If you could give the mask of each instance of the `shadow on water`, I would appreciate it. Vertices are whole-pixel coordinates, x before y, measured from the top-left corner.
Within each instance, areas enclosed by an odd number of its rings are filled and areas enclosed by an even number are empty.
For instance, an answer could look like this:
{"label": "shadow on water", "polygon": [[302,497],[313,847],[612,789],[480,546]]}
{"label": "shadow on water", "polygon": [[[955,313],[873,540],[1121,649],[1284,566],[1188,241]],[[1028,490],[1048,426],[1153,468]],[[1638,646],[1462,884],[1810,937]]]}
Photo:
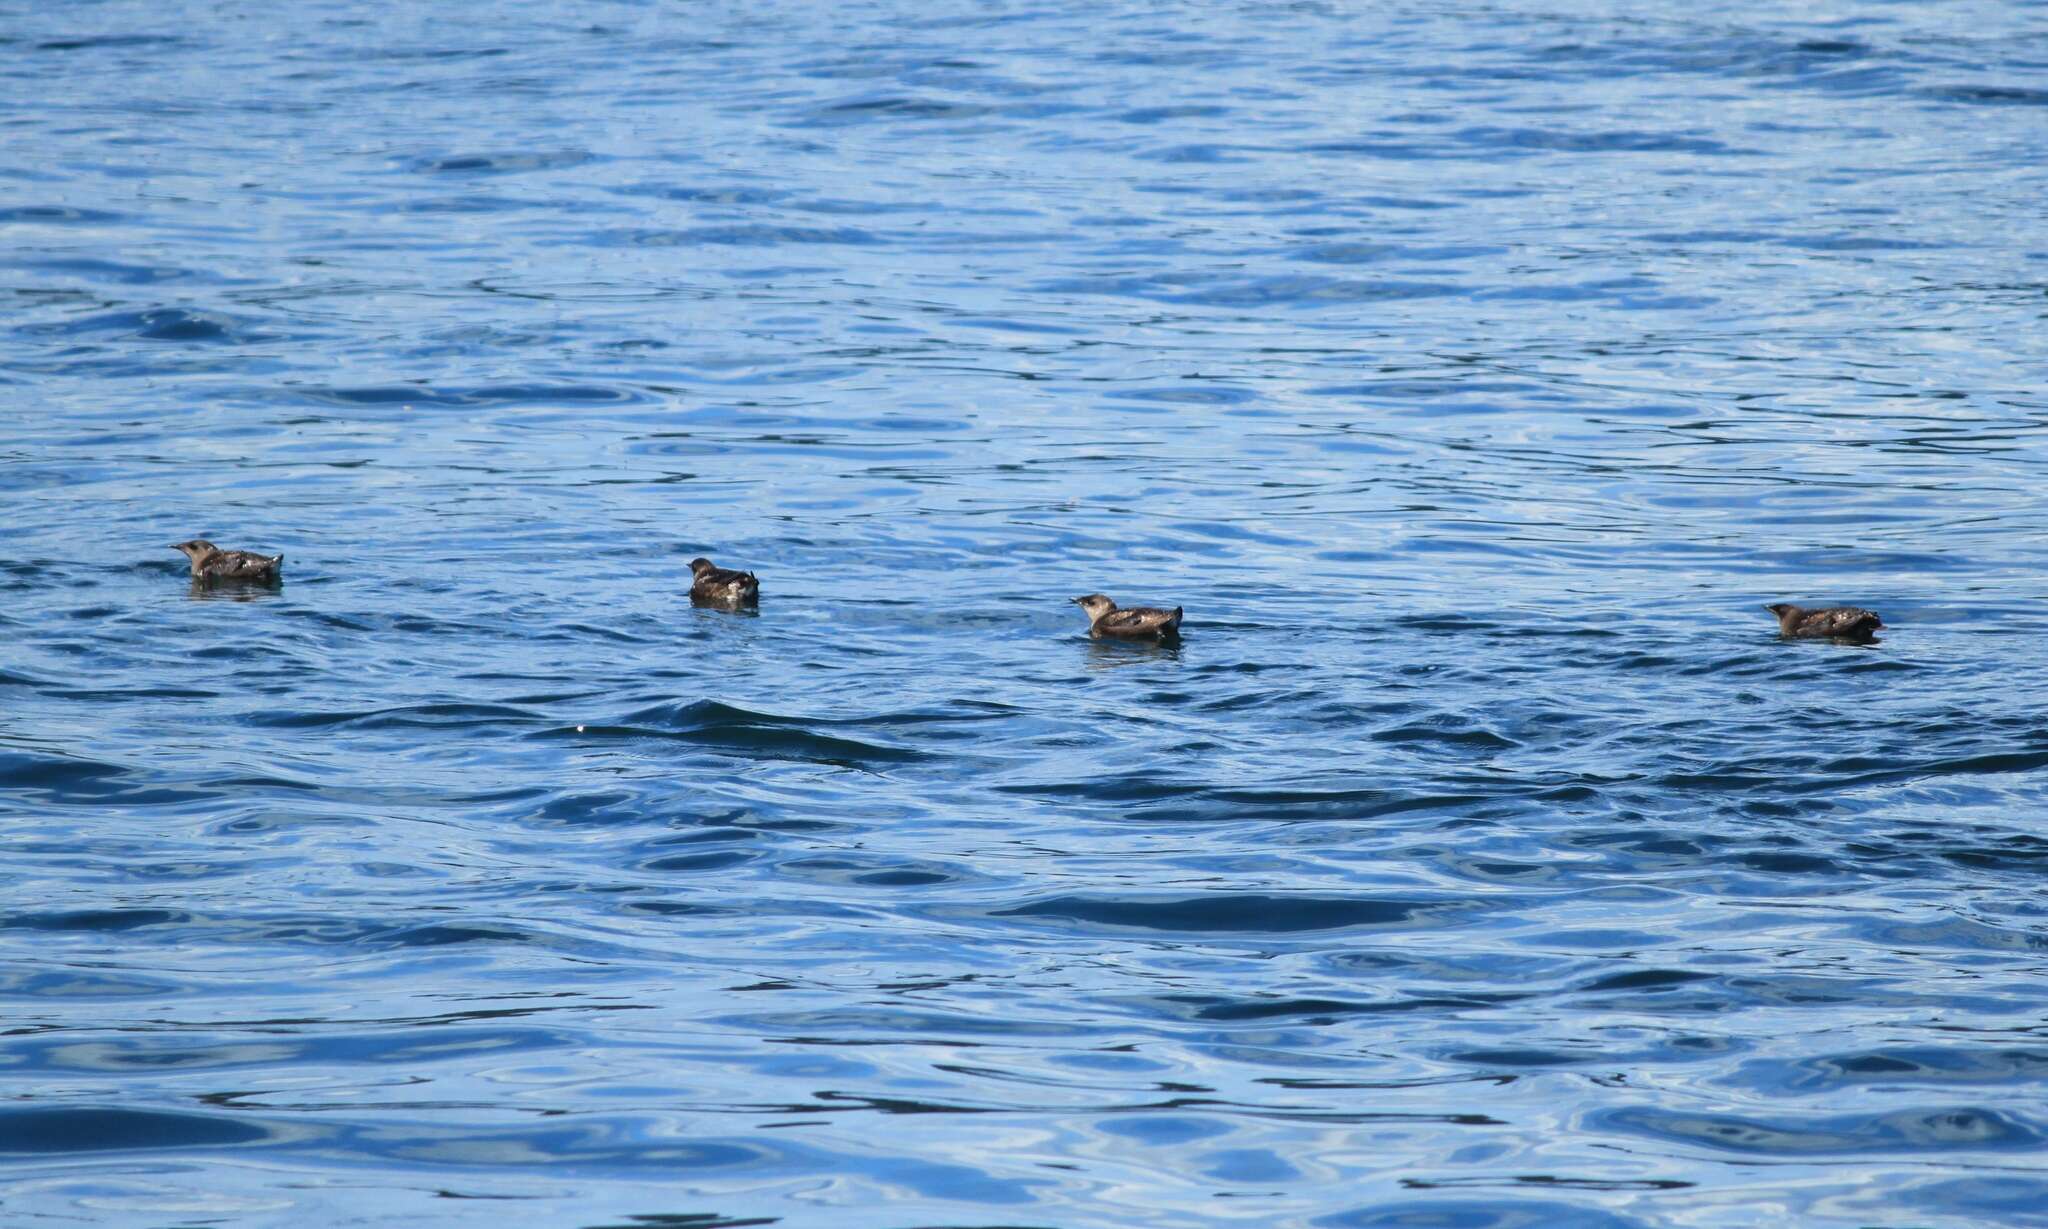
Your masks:
{"label": "shadow on water", "polygon": [[254,582],[246,581],[210,581],[193,578],[188,583],[187,596],[194,601],[228,601],[245,602],[283,596],[283,581]]}
{"label": "shadow on water", "polygon": [[1107,670],[1165,661],[1177,663],[1183,660],[1184,641],[1179,637],[1162,640],[1125,640],[1084,637],[1087,665],[1092,670]]}

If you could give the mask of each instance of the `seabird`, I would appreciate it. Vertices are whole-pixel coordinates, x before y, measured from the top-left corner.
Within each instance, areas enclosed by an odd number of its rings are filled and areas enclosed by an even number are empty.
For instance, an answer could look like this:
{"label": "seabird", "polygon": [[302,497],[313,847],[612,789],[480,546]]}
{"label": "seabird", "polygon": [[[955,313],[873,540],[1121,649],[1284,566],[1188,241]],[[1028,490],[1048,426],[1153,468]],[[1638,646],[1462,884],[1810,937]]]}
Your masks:
{"label": "seabird", "polygon": [[170,547],[185,554],[190,562],[191,576],[195,581],[210,583],[217,582],[274,583],[279,580],[283,554],[268,556],[240,550],[224,550],[203,539],[192,539]]}
{"label": "seabird", "polygon": [[1791,638],[1822,638],[1869,640],[1883,624],[1877,614],[1861,608],[1849,606],[1809,609],[1787,603],[1776,603],[1764,607],[1778,618],[1781,635]]}
{"label": "seabird", "polygon": [[690,566],[693,576],[691,599],[695,603],[723,606],[753,605],[758,602],[759,586],[757,577],[751,572],[719,568],[706,558],[699,557],[691,561]]}
{"label": "seabird", "polygon": [[1178,637],[1183,611],[1179,606],[1169,610],[1151,607],[1138,607],[1119,609],[1114,601],[1099,593],[1070,599],[1087,613],[1091,620],[1090,635],[1097,638],[1172,640]]}

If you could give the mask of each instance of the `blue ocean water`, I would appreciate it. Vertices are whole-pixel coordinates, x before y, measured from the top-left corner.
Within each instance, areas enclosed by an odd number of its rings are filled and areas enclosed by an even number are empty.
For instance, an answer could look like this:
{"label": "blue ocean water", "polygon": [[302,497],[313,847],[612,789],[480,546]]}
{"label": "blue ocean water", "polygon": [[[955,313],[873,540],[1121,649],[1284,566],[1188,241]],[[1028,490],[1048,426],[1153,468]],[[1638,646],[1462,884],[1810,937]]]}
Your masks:
{"label": "blue ocean water", "polygon": [[[376,7],[112,1],[5,6],[0,80],[0,1205],[7,1225],[842,1226],[2048,1226],[2048,648],[2048,345],[2048,8],[2020,3],[1744,5],[576,2]],[[193,593],[170,543],[196,535],[288,556],[277,592]],[[1857,601],[1892,625],[1875,647],[1780,642],[1762,603]],[[1180,647],[1092,643],[1070,596],[1186,606]],[[687,561],[700,553],[762,575],[758,615],[691,609]]]}

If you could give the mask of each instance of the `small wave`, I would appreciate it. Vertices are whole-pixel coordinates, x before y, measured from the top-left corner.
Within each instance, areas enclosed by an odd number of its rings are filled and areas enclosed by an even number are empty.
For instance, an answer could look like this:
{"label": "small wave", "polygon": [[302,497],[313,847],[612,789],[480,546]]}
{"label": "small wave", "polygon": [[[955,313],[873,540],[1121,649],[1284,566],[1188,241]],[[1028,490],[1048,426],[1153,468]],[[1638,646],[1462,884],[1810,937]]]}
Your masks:
{"label": "small wave", "polygon": [[244,1117],[96,1107],[34,1108],[0,1108],[0,1154],[31,1154],[119,1152],[251,1145],[278,1138],[270,1128]]}
{"label": "small wave", "polygon": [[2022,1117],[1982,1106],[1900,1111],[1885,1114],[1765,1119],[1631,1107],[1595,1112],[1596,1124],[1622,1133],[1762,1157],[1868,1156],[1889,1153],[1921,1154],[1992,1149],[2036,1149],[2048,1140],[2039,1126]]}
{"label": "small wave", "polygon": [[927,122],[959,121],[987,116],[995,110],[990,106],[915,95],[882,95],[849,99],[826,105],[812,112],[805,123],[815,126],[836,126],[880,120],[905,120]]}
{"label": "small wave", "polygon": [[121,932],[147,927],[187,924],[193,919],[190,914],[170,910],[146,908],[124,908],[45,913],[35,913],[0,916],[0,928],[57,932]]}
{"label": "small wave", "polygon": [[184,41],[180,36],[149,34],[107,34],[48,40],[34,44],[36,51],[68,51],[161,46],[174,46]]}
{"label": "small wave", "polygon": [[104,224],[127,221],[127,215],[108,211],[64,206],[17,206],[13,207],[0,207],[0,224],[30,224],[75,225]]}
{"label": "small wave", "polygon": [[54,323],[23,325],[17,331],[32,336],[90,337],[101,336],[147,341],[207,344],[254,344],[281,339],[281,335],[263,331],[242,320],[218,313],[171,307],[106,313]]}
{"label": "small wave", "polygon": [[1106,931],[1141,931],[1195,934],[1282,934],[1339,930],[1407,928],[1439,920],[1450,907],[1441,901],[1352,897],[1215,893],[1178,898],[1061,896],[987,913],[993,918],[1022,918]]}
{"label": "small wave", "polygon": [[247,718],[252,725],[283,729],[318,729],[344,726],[365,729],[446,728],[461,729],[480,727],[529,724],[541,720],[540,714],[516,706],[475,703],[443,702],[400,706],[373,710],[317,712],[301,711],[258,713]]}
{"label": "small wave", "polygon": [[700,701],[660,705],[630,713],[618,724],[588,724],[569,729],[554,729],[545,738],[670,740],[736,753],[750,758],[793,759],[848,765],[916,762],[930,758],[920,751],[818,732],[812,726],[830,726],[838,723],[760,713],[714,701]]}
{"label": "small wave", "polygon": [[406,169],[420,173],[438,175],[504,175],[577,167],[592,161],[593,155],[586,150],[566,150],[455,154],[423,157],[407,162]]}
{"label": "small wave", "polygon": [[511,384],[468,387],[388,386],[347,388],[311,386],[292,387],[291,394],[322,404],[354,406],[496,407],[530,405],[638,404],[650,399],[636,390],[600,385],[565,385]]}
{"label": "small wave", "polygon": [[1946,102],[2000,106],[2048,106],[2048,90],[2023,87],[1977,85],[1952,85],[1923,88],[1917,92],[1920,96]]}

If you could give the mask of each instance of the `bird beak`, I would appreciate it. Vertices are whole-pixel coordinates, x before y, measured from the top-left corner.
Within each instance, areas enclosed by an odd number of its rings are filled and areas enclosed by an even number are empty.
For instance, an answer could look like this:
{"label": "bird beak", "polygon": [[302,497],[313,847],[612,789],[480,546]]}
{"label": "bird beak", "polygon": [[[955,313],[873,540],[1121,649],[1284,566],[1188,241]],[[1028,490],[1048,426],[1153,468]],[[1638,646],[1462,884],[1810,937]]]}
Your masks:
{"label": "bird beak", "polygon": [[1070,603],[1078,605],[1081,603],[1082,599],[1077,597],[1075,598],[1070,598]]}

